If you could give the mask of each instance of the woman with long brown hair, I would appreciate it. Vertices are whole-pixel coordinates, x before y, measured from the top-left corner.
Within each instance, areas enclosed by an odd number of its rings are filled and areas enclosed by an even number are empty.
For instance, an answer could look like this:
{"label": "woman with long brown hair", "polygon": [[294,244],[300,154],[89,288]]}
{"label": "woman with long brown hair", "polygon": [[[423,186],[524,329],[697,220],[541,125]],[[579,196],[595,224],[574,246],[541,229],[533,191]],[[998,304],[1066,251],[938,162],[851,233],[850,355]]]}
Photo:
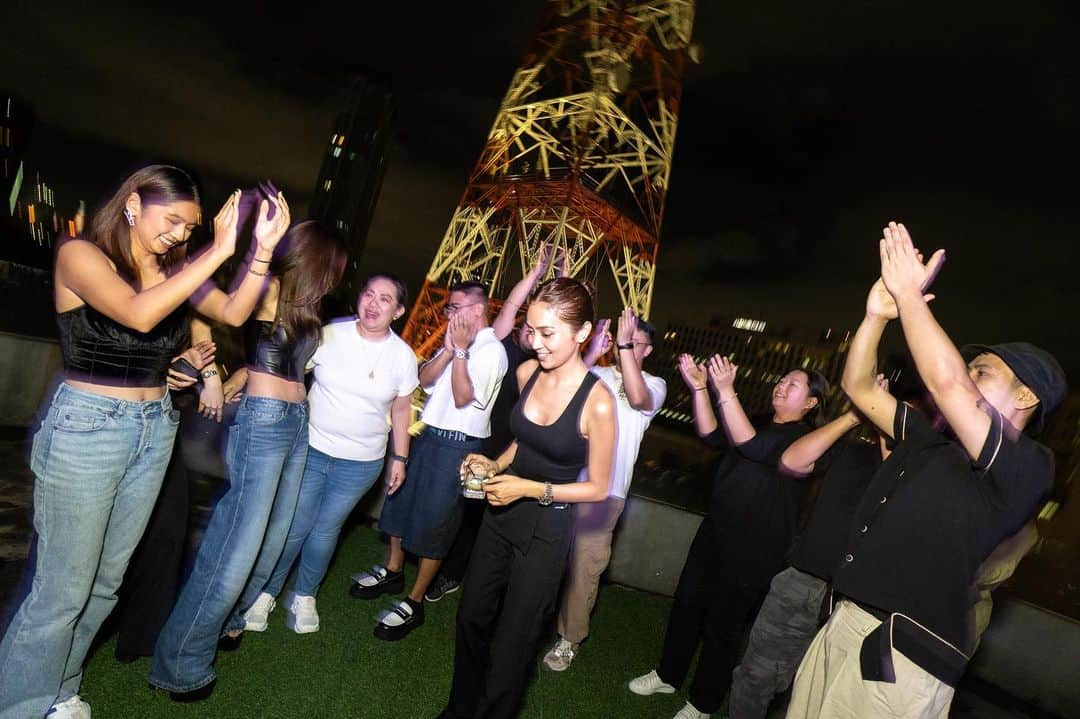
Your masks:
{"label": "woman with long brown hair", "polygon": [[217,680],[212,665],[221,635],[238,636],[244,626],[242,611],[255,600],[281,554],[295,508],[308,446],[308,408],[303,380],[305,368],[320,340],[320,307],[322,299],[342,278],[347,255],[342,239],[318,221],[304,221],[289,230],[265,273],[271,279],[260,305],[244,331],[248,383],[229,434],[226,457],[229,487],[213,512],[191,574],[158,640],[149,680],[152,685],[168,690],[175,701],[198,701],[210,695]]}
{"label": "woman with long brown hair", "polygon": [[[0,717],[42,716],[51,710],[58,717],[89,718],[91,709],[78,695],[84,658],[99,628],[117,602],[116,591],[153,508],[169,460],[179,418],[166,389],[170,363],[188,340],[188,301],[203,315],[236,326],[247,320],[262,290],[263,280],[242,264],[232,293],[220,291],[209,278],[236,249],[238,192],[231,194],[215,220],[213,242],[195,258],[186,258],[186,243],[201,220],[200,196],[190,175],[175,166],[151,165],[131,174],[92,219],[87,239],[70,238],[58,247],[54,270],[54,297],[65,376],[48,405],[32,445],[31,466],[35,476],[34,524],[37,534],[33,584],[0,645]],[[288,224],[288,208],[280,194],[264,202],[255,227],[254,261],[269,258]],[[273,220],[268,216],[271,203],[277,212]]]}

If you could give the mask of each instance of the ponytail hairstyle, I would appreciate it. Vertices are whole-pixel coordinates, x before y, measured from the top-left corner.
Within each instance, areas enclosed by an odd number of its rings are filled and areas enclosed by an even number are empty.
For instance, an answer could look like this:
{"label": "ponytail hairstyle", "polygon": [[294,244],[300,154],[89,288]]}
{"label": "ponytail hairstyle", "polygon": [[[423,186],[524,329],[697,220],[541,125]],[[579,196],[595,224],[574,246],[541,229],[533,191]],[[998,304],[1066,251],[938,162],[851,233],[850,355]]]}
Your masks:
{"label": "ponytail hairstyle", "polygon": [[[198,189],[189,174],[178,167],[167,165],[149,165],[138,170],[128,177],[114,194],[95,214],[89,224],[88,240],[98,246],[115,265],[119,274],[130,283],[137,283],[139,278],[132,254],[131,243],[131,229],[124,215],[127,200],[133,192],[138,195],[142,205],[165,205],[186,200],[201,205]],[[180,243],[172,247],[159,261],[161,266],[166,272],[183,263],[186,257],[186,243]]]}
{"label": "ponytail hairstyle", "polygon": [[547,303],[553,307],[558,318],[571,326],[575,332],[579,330],[588,322],[595,327],[595,293],[592,286],[571,277],[559,277],[547,281],[540,285],[531,301]]}
{"label": "ponytail hairstyle", "polygon": [[340,282],[347,260],[347,251],[342,238],[317,219],[298,223],[289,229],[276,248],[270,270],[280,281],[275,320],[275,325],[282,327],[288,340],[292,343],[301,337],[313,334],[317,336],[322,324],[320,312],[322,299]]}

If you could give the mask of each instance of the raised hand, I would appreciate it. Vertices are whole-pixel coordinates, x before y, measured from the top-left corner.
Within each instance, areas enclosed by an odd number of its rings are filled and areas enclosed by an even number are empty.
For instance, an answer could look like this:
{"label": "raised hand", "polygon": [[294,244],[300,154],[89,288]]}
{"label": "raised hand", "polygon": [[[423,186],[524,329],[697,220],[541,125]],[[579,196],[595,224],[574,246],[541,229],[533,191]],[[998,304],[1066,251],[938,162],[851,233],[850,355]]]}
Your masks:
{"label": "raised hand", "polygon": [[903,224],[891,222],[883,231],[883,236],[879,243],[882,273],[881,278],[885,287],[894,298],[906,294],[917,294],[921,297],[932,283],[945,260],[945,251],[940,249],[933,253],[929,261],[924,264],[922,256],[914,246],[910,236]]}
{"label": "raised hand", "polygon": [[732,387],[737,374],[738,366],[733,363],[726,357],[716,354],[709,359],[707,366],[709,379],[714,389],[718,395],[722,389],[727,389]]}
{"label": "raised hand", "polygon": [[625,345],[633,342],[633,335],[637,328],[637,318],[632,308],[626,307],[619,315],[616,333],[616,345]]}
{"label": "raised hand", "polygon": [[556,266],[555,273],[557,277],[570,277],[570,266],[569,259],[565,250],[560,248],[556,254]]}
{"label": "raised hand", "polygon": [[[270,195],[260,203],[258,215],[254,231],[254,236],[260,250],[271,254],[289,227],[291,219],[289,207],[283,194],[279,191],[276,195]],[[276,208],[272,219],[269,215],[271,203]]]}
{"label": "raised hand", "polygon": [[704,364],[696,364],[693,359],[689,354],[683,353],[678,357],[678,368],[681,375],[688,388],[694,391],[700,391],[705,389],[707,381],[706,368]]}
{"label": "raised hand", "polygon": [[226,257],[230,257],[235,252],[237,236],[239,212],[240,190],[235,190],[226,201],[214,220],[214,229],[213,248]]}
{"label": "raised hand", "polygon": [[609,331],[611,319],[603,318],[598,321],[587,349],[586,354],[591,357],[598,358],[609,352],[613,344],[613,340]]}

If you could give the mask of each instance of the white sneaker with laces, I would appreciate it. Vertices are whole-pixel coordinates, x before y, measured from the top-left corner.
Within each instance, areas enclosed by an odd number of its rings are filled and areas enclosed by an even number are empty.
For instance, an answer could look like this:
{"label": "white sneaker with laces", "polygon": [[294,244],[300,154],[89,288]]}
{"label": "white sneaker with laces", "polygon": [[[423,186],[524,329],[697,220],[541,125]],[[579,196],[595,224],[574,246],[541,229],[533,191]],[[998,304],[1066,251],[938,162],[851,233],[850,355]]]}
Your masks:
{"label": "white sneaker with laces", "polygon": [[629,689],[634,693],[639,695],[646,696],[658,693],[670,694],[675,692],[675,687],[662,681],[655,670],[631,680],[628,685]]}
{"label": "white sneaker with laces", "polygon": [[566,670],[572,662],[576,654],[577,646],[564,638],[560,637],[552,648],[543,658],[544,663],[549,669],[559,672]]}
{"label": "white sneaker with laces", "polygon": [[91,709],[89,704],[82,700],[80,696],[76,694],[63,702],[54,704],[45,716],[49,719],[91,719]]}
{"label": "white sneaker with laces", "polygon": [[687,702],[684,707],[679,710],[673,717],[673,719],[709,719],[710,715],[701,712],[689,702]]}
{"label": "white sneaker with laces", "polygon": [[312,633],[319,631],[319,616],[316,609],[316,600],[314,596],[298,595],[294,593],[286,612],[286,627],[299,634]]}
{"label": "white sneaker with laces", "polygon": [[268,618],[270,614],[276,606],[276,602],[273,596],[264,592],[258,596],[256,600],[243,615],[245,623],[245,631],[260,632],[266,631],[268,624]]}

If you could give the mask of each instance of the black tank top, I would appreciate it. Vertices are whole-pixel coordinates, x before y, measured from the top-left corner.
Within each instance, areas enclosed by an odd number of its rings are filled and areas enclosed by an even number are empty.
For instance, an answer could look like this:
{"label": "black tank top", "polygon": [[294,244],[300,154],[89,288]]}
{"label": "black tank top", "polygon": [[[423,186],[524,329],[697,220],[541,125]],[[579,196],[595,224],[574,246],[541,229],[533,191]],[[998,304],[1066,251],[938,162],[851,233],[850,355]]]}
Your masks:
{"label": "black tank top", "polygon": [[166,384],[168,369],[172,359],[183,349],[189,334],[189,311],[186,304],[181,305],[148,332],[142,333],[121,324],[85,304],[71,310],[56,313],[60,346],[65,372],[72,379],[100,384],[127,387],[159,387]]}
{"label": "black tank top", "polygon": [[587,442],[580,432],[580,415],[590,391],[598,378],[589,371],[583,379],[581,384],[560,416],[551,425],[540,425],[532,422],[524,415],[524,406],[541,371],[538,367],[523,389],[519,399],[510,416],[510,429],[518,444],[516,454],[508,472],[517,476],[538,481],[549,481],[555,484],[576,482],[587,460]]}
{"label": "black tank top", "polygon": [[274,322],[263,320],[251,320],[245,326],[245,352],[247,365],[256,370],[272,374],[293,381],[302,381],[307,363],[314,353],[317,345],[317,335],[308,335],[298,338],[292,344],[288,341],[284,328],[279,325],[275,329]]}
{"label": "black tank top", "polygon": [[[510,416],[510,428],[518,444],[515,457],[506,473],[532,480],[560,484],[576,482],[587,461],[587,440],[580,434],[580,416],[590,392],[598,379],[595,374],[587,373],[578,389],[559,418],[551,425],[538,425],[524,415],[523,407],[540,373],[539,368],[523,389],[521,395]],[[489,507],[484,518],[494,530],[526,553],[534,539],[555,543],[565,543],[568,549],[574,526],[574,507],[541,506],[533,499],[523,499],[505,507]]]}

